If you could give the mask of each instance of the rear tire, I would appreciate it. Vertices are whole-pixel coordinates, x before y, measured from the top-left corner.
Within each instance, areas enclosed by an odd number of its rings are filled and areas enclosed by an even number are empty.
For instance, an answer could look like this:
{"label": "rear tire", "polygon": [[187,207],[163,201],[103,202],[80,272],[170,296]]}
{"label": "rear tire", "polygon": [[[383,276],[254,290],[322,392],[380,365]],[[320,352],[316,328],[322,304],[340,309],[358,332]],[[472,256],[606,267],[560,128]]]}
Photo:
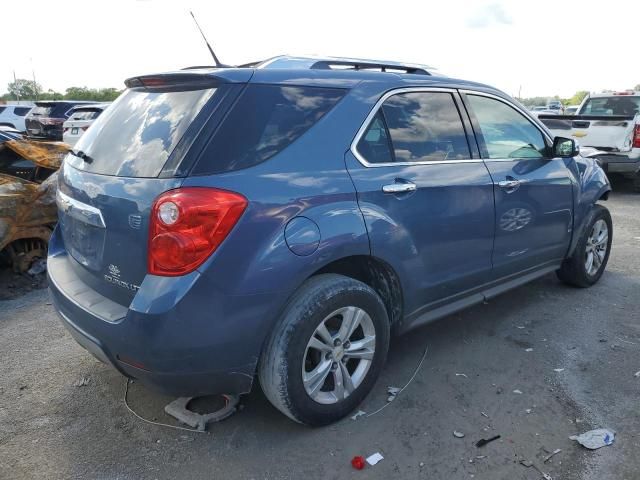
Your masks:
{"label": "rear tire", "polygon": [[606,267],[610,253],[612,241],[613,227],[610,213],[604,206],[596,204],[593,208],[585,229],[577,244],[572,256],[564,261],[560,269],[556,271],[558,278],[567,284],[583,288],[590,287],[600,279]]}
{"label": "rear tire", "polygon": [[264,349],[259,368],[259,378],[263,391],[273,405],[294,421],[311,426],[327,425],[344,417],[360,404],[373,387],[386,360],[389,343],[390,329],[386,308],[377,293],[364,283],[345,276],[334,274],[321,274],[306,281],[290,300]]}

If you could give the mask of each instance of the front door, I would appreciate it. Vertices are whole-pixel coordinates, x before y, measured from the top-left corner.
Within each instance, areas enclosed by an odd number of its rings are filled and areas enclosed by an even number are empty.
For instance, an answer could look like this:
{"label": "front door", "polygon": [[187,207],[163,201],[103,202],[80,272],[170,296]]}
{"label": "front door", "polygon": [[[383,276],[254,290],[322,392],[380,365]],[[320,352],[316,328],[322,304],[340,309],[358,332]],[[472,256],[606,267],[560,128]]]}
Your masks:
{"label": "front door", "polygon": [[572,233],[573,196],[569,170],[565,164],[573,159],[552,158],[550,144],[541,130],[514,106],[497,97],[467,93],[465,98],[476,127],[481,152],[494,183],[496,214],[495,226],[496,230],[493,256],[494,280],[540,267],[558,265],[567,253]]}
{"label": "front door", "polygon": [[461,121],[459,96],[453,91],[431,91],[426,88],[388,95],[371,114],[346,156],[347,167],[356,187],[359,205],[365,219],[370,239],[372,255],[388,262],[399,274],[403,289],[406,319],[435,307],[446,299],[451,300],[489,281],[494,229],[493,185],[487,169],[474,148],[470,125]]}

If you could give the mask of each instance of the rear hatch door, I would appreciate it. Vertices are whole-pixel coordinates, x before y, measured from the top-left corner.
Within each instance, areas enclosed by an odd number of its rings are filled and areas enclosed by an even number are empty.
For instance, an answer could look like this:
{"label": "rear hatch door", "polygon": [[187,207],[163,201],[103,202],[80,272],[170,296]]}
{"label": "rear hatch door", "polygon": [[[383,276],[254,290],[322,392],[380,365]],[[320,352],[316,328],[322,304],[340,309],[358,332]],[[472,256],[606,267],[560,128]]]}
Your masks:
{"label": "rear hatch door", "polygon": [[127,84],[131,86],[93,124],[66,158],[59,184],[58,199],[60,226],[66,249],[72,258],[71,264],[81,278],[96,291],[123,305],[129,304],[147,272],[147,246],[150,209],[156,197],[163,192],[181,186],[183,179],[176,175],[187,158],[187,153],[197,142],[198,134],[227,102],[231,91],[236,91],[229,85],[221,85],[216,79],[177,74],[173,76],[146,77]]}

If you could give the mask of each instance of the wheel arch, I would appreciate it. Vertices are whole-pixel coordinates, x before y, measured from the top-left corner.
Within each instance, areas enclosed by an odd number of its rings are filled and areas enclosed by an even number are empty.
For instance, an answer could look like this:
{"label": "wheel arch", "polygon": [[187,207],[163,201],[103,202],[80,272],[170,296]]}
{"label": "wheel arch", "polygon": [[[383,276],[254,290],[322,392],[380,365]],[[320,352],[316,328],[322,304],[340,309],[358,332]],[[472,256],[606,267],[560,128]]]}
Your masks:
{"label": "wheel arch", "polygon": [[360,281],[371,287],[379,295],[386,307],[390,322],[392,327],[400,325],[404,309],[404,298],[400,278],[391,265],[379,258],[369,255],[352,255],[335,260],[312,273],[309,278],[321,274],[334,273],[346,276]]}

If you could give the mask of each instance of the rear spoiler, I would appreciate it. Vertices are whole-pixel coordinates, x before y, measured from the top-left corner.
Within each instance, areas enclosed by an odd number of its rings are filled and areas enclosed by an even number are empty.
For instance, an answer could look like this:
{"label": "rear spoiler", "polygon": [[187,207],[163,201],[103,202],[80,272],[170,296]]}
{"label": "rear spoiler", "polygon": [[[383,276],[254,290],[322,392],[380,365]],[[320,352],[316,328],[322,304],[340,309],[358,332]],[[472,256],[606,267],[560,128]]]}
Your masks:
{"label": "rear spoiler", "polygon": [[240,69],[236,68],[226,69],[221,69],[213,68],[209,70],[199,73],[183,71],[159,74],[138,76],[129,78],[124,81],[127,88],[139,88],[149,90],[159,90],[168,91],[191,90],[214,88],[225,83],[244,83],[248,82],[253,74],[253,69]]}

